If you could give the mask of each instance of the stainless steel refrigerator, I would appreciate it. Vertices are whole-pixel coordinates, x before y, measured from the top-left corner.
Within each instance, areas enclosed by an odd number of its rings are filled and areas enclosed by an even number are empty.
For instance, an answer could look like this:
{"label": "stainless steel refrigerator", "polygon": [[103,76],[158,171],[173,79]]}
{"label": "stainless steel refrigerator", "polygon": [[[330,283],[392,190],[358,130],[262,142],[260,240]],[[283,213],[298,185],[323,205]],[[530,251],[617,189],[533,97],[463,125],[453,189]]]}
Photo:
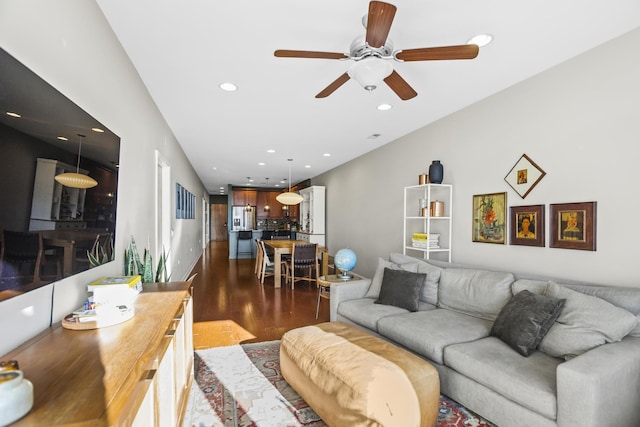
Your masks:
{"label": "stainless steel refrigerator", "polygon": [[232,206],[232,230],[236,231],[243,230],[251,230],[256,229],[256,206]]}

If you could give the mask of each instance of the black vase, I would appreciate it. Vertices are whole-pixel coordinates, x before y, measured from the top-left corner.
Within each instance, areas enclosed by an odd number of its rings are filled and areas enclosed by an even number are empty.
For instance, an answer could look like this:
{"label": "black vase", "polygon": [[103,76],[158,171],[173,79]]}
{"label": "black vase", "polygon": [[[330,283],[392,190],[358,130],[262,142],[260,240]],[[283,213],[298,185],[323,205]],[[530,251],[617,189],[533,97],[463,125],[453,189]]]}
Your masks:
{"label": "black vase", "polygon": [[429,179],[430,183],[441,184],[443,180],[443,166],[439,160],[434,160],[429,168]]}

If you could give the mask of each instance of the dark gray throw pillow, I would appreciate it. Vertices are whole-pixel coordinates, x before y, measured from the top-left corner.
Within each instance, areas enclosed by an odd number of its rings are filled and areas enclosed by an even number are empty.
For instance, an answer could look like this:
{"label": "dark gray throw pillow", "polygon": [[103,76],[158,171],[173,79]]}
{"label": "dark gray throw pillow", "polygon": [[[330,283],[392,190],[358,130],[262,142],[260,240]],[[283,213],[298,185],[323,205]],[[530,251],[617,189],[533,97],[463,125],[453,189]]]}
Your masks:
{"label": "dark gray throw pillow", "polygon": [[499,338],[523,356],[528,356],[535,351],[544,337],[560,314],[564,306],[566,299],[559,299],[544,295],[536,295],[524,289],[514,296],[501,310],[491,330],[491,335]]}
{"label": "dark gray throw pillow", "polygon": [[385,268],[380,291],[379,297],[375,302],[376,304],[391,305],[406,309],[413,312],[418,310],[420,291],[427,274],[419,273],[415,273],[403,270],[397,270]]}

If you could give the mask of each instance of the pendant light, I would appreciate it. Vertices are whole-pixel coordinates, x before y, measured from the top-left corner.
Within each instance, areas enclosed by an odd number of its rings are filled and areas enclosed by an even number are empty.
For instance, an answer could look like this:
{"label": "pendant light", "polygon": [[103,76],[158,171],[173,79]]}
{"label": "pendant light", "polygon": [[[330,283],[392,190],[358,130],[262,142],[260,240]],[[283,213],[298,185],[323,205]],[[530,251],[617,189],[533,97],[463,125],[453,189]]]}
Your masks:
{"label": "pendant light", "polygon": [[55,180],[61,184],[68,187],[74,188],[85,189],[95,187],[98,183],[92,178],[86,175],[79,173],[79,169],[81,150],[82,138],[87,136],[82,134],[77,134],[80,138],[79,145],[77,165],[76,173],[69,172],[60,174],[55,176]]}
{"label": "pendant light", "polygon": [[[265,212],[269,213],[270,211],[270,207],[268,201],[267,202],[263,208]],[[266,186],[268,189],[269,185],[268,185],[269,177],[265,178],[266,182]]]}
{"label": "pendant light", "polygon": [[[303,197],[297,193],[291,192],[291,163],[289,163],[289,191],[279,194],[276,198],[277,201],[284,205],[296,205],[300,203],[303,199]],[[288,162],[292,162],[294,159],[288,159]]]}

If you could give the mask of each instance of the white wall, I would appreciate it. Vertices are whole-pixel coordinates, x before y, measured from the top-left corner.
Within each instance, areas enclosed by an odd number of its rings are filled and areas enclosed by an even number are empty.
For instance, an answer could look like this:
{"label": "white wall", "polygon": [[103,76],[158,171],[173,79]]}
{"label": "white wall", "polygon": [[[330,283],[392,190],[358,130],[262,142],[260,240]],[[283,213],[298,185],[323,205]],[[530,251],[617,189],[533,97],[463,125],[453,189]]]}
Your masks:
{"label": "white wall", "polygon": [[104,275],[123,273],[123,251],[133,234],[141,251],[148,243],[155,252],[155,209],[156,149],[170,163],[172,204],[171,238],[172,280],[185,279],[202,252],[202,199],[197,196],[196,220],[175,220],[173,195],[176,181],[196,195],[206,194],[206,190],[197,176],[110,28],[96,2],[87,0],[24,0],[18,1],[0,0],[0,46],[118,135],[121,140],[115,261],[56,283],[53,292],[53,315],[41,307],[51,307],[51,285],[41,292],[33,292],[0,303],[0,321],[4,331],[0,345],[1,355],[48,326],[51,316],[54,322],[82,304],[86,297],[85,283]]}
{"label": "white wall", "polygon": [[[640,28],[399,139],[314,179],[313,185],[327,185],[327,242],[332,253],[342,247],[349,246],[356,251],[359,259],[355,272],[372,276],[378,256],[385,257],[391,251],[402,251],[403,186],[418,185],[418,174],[426,172],[432,160],[439,159],[444,163],[444,182],[454,185],[453,261],[515,271],[615,285],[640,286],[637,264],[640,260],[640,246],[634,235],[640,204],[637,187],[637,173],[640,152]],[[548,236],[548,204],[555,203],[597,201],[597,252],[548,248],[533,247],[472,243],[472,196],[479,193],[508,192],[508,206],[546,204]],[[524,200],[503,180],[523,152],[548,173]]]}

